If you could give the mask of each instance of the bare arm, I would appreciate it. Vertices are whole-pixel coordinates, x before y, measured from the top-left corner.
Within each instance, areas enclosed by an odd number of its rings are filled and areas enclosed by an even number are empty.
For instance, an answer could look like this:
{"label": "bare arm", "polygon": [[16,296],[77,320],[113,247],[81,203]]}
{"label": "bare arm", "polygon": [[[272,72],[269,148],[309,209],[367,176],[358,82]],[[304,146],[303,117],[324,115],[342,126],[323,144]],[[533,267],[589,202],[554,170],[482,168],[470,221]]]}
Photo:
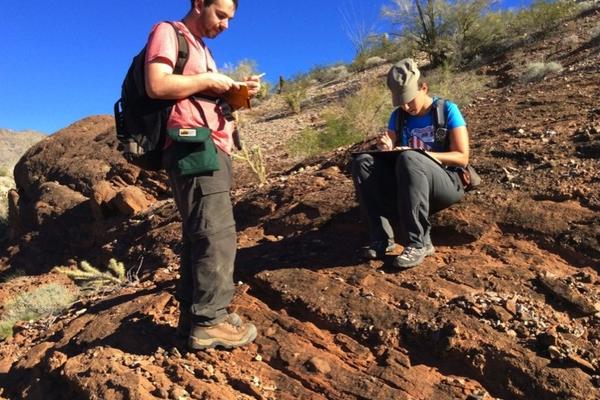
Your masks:
{"label": "bare arm", "polygon": [[453,129],[448,132],[449,138],[449,151],[445,152],[426,152],[430,155],[440,161],[443,165],[452,166],[465,167],[469,161],[469,141],[468,132],[465,126],[461,126]]}
{"label": "bare arm", "polygon": [[160,99],[182,99],[197,93],[204,93],[217,95],[225,92],[238,85],[233,80],[225,75],[219,73],[209,72],[193,75],[181,75],[173,74],[173,67],[165,60],[158,59],[146,65],[145,83],[146,91],[151,98]]}

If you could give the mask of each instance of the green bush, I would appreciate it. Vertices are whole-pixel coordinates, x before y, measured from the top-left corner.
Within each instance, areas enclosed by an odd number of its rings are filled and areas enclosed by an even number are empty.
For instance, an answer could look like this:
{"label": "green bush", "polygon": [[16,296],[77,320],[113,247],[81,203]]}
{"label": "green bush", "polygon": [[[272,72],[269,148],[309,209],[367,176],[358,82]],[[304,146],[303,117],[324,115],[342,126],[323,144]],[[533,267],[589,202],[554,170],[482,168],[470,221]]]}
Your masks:
{"label": "green bush", "polygon": [[395,35],[403,39],[403,47],[413,52],[417,49],[426,53],[434,67],[447,63],[454,65],[467,65],[484,56],[493,56],[507,49],[513,44],[528,38],[548,34],[561,22],[573,16],[579,8],[575,2],[566,0],[537,0],[528,8],[504,11],[492,11],[492,0],[466,0],[458,2],[447,0],[426,0],[411,2],[396,1],[393,6],[385,6],[382,10],[383,15],[401,28]]}
{"label": "green bush", "polygon": [[552,73],[558,73],[562,71],[563,67],[559,63],[553,62],[546,63],[542,62],[536,62],[534,63],[528,64],[527,69],[525,73],[522,78],[522,80],[529,83],[539,81],[548,75]]}
{"label": "green bush", "polygon": [[340,109],[330,109],[323,114],[325,125],[319,130],[309,128],[302,130],[298,136],[293,138],[288,146],[293,156],[309,156],[329,151],[339,147],[358,142],[381,131],[387,122],[391,108],[391,98],[387,89],[382,85],[367,84],[354,95],[347,98]]}
{"label": "green bush", "polygon": [[23,321],[36,320],[48,316],[58,314],[70,307],[77,297],[75,293],[62,285],[56,284],[48,284],[39,287],[31,292],[24,293],[9,301],[4,304],[4,312],[0,321],[0,339],[4,339],[12,335],[12,328],[17,321]]}
{"label": "green bush", "polygon": [[300,132],[298,136],[293,138],[288,145],[290,152],[293,156],[309,156],[317,154],[321,151],[319,140],[319,131],[311,128],[305,128]]}

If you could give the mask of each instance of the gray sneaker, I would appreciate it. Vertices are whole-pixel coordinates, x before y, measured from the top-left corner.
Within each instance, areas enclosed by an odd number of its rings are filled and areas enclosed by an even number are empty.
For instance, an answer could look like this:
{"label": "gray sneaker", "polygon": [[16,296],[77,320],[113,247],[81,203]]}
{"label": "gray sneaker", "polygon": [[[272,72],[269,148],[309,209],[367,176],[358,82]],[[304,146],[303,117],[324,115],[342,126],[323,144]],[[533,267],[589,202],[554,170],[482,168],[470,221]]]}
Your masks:
{"label": "gray sneaker", "polygon": [[422,248],[418,248],[410,246],[405,247],[402,253],[393,260],[393,266],[397,268],[404,269],[416,266],[422,263],[426,257],[435,253],[435,249],[433,245],[429,244],[427,246]]}
{"label": "gray sneaker", "polygon": [[254,341],[257,335],[257,331],[255,325],[251,323],[244,323],[240,320],[238,325],[233,324],[227,318],[221,322],[215,325],[209,326],[201,326],[197,325],[192,328],[190,334],[188,341],[188,347],[194,350],[202,350],[210,348],[221,347],[229,349],[245,345]]}
{"label": "gray sneaker", "polygon": [[395,248],[395,244],[393,240],[389,240],[385,241],[376,241],[371,243],[369,247],[365,248],[363,254],[364,258],[371,260],[383,258],[385,254],[394,250]]}

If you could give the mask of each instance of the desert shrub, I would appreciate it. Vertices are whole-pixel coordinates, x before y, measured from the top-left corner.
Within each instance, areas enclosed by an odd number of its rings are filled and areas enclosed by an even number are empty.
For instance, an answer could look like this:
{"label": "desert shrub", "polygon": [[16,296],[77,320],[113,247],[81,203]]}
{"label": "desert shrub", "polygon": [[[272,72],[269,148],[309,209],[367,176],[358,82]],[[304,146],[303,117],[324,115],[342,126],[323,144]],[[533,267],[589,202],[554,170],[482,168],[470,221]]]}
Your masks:
{"label": "desert shrub", "polygon": [[507,27],[517,34],[536,32],[540,34],[548,34],[552,32],[552,29],[562,21],[575,15],[578,9],[576,3],[568,0],[559,0],[555,1],[549,0],[535,0],[528,8],[524,8],[517,12],[509,27]]}
{"label": "desert shrub", "polygon": [[560,43],[563,47],[570,48],[574,47],[578,44],[579,40],[578,36],[575,34],[571,34],[561,39]]}
{"label": "desert shrub", "polygon": [[493,55],[508,48],[511,44],[535,34],[537,36],[549,33],[557,24],[574,15],[578,8],[575,2],[564,0],[536,0],[529,7],[517,10],[494,11],[492,7],[494,2],[490,0],[463,0],[459,1],[443,0],[393,0],[391,5],[383,7],[382,14],[400,28],[395,34],[403,39],[405,47],[424,51],[433,65],[438,66],[447,63],[454,65],[468,65],[478,56]]}
{"label": "desert shrub", "polygon": [[233,153],[232,156],[234,159],[239,160],[246,163],[247,165],[252,171],[258,180],[260,184],[265,183],[267,178],[267,174],[265,162],[263,157],[261,148],[257,145],[248,148],[248,146],[242,146],[242,150],[239,152]]}
{"label": "desert shrub", "polygon": [[0,339],[4,339],[12,335],[12,328],[17,321],[23,321],[36,320],[48,316],[58,314],[71,306],[77,297],[76,293],[61,285],[57,284],[48,284],[39,287],[33,291],[24,293],[9,301],[4,304],[4,310],[0,324]]}
{"label": "desert shrub", "polygon": [[323,66],[318,66],[314,68],[307,74],[305,78],[309,80],[313,79],[321,83],[326,83],[338,80],[345,78],[349,76],[348,68],[342,64],[335,64],[337,65]]}
{"label": "desert shrub", "polygon": [[118,262],[114,259],[110,259],[107,267],[105,271],[101,271],[93,266],[87,261],[81,261],[77,268],[63,267],[55,267],[54,271],[65,274],[85,289],[99,289],[108,286],[115,285],[120,286],[125,284],[130,281],[137,279],[128,279],[123,262]]}
{"label": "desert shrub", "polygon": [[257,74],[257,64],[254,60],[244,59],[235,65],[228,63],[223,66],[219,71],[237,81],[243,81],[246,77]]}
{"label": "desert shrub", "polygon": [[590,36],[592,39],[592,40],[600,38],[600,24],[590,30]]}
{"label": "desert shrub", "polygon": [[7,239],[8,233],[8,193],[10,188],[14,187],[14,182],[11,177],[4,176],[0,178],[0,243],[2,243]]}
{"label": "desert shrub", "polygon": [[386,126],[391,108],[391,96],[386,86],[381,83],[367,83],[357,92],[345,100],[342,113],[338,118],[346,122],[350,127],[358,132],[363,138],[372,135],[381,130],[382,126]]}
{"label": "desert shrub", "polygon": [[308,128],[304,129],[296,138],[293,138],[289,147],[292,155],[297,156],[310,156],[323,153],[345,145],[360,141],[364,137],[361,133],[351,125],[349,120],[340,118],[334,114],[329,114],[324,116],[326,122],[324,129],[319,130]]}
{"label": "desert shrub", "polygon": [[11,177],[12,175],[12,174],[9,168],[5,166],[0,166],[0,177]]}
{"label": "desert shrub", "polygon": [[303,103],[306,98],[309,85],[309,80],[305,78],[301,78],[293,81],[287,82],[284,88],[283,96],[284,100],[293,113],[300,113]]}
{"label": "desert shrub", "polygon": [[563,68],[559,63],[553,62],[546,63],[542,62],[537,62],[528,64],[527,69],[523,76],[522,75],[522,80],[526,82],[534,82],[542,80],[543,78],[552,73],[557,73],[562,72]]}
{"label": "desert shrub", "polygon": [[265,100],[269,98],[272,90],[272,85],[269,81],[262,80],[261,83],[261,87],[257,94],[256,93],[255,99],[259,101]]}
{"label": "desert shrub", "polygon": [[429,84],[429,94],[436,95],[451,100],[460,106],[465,106],[471,102],[472,98],[484,89],[485,82],[483,77],[477,75],[471,72],[455,73],[449,65],[444,65],[434,70],[427,72],[424,80]]}
{"label": "desert shrub", "polygon": [[341,107],[328,109],[323,116],[325,122],[324,127],[319,130],[308,128],[303,131],[289,143],[290,152],[296,156],[308,156],[324,152],[360,141],[367,137],[380,132],[387,122],[391,108],[391,98],[387,89],[383,85],[367,84],[355,94],[347,98]]}
{"label": "desert shrub", "polygon": [[[237,81],[244,81],[246,77],[253,75],[259,75],[257,64],[254,60],[244,59],[236,65],[226,63],[219,71]],[[269,97],[272,86],[268,81],[262,80],[261,83],[261,88],[257,95],[252,99],[255,104]]]}
{"label": "desert shrub", "polygon": [[296,137],[292,138],[288,145],[290,152],[293,156],[308,156],[312,155],[317,154],[321,151],[319,140],[319,131],[312,128],[304,128]]}
{"label": "desert shrub", "polygon": [[396,61],[411,56],[416,52],[414,43],[409,41],[402,37],[394,40],[390,40],[387,34],[371,36],[362,51],[357,54],[349,68],[353,72],[365,70],[373,66],[378,65],[386,61]]}

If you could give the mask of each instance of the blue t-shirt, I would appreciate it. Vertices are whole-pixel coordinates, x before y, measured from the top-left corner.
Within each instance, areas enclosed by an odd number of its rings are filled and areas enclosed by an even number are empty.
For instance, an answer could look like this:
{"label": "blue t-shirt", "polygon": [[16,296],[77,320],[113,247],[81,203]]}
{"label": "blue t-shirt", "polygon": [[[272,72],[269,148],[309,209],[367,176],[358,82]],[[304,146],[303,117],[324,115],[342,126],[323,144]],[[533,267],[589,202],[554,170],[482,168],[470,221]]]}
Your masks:
{"label": "blue t-shirt", "polygon": [[[431,106],[431,111],[423,116],[414,116],[407,114],[403,131],[397,138],[397,145],[426,150],[442,150],[433,148],[435,140],[434,129],[434,120],[433,113],[436,111]],[[448,130],[467,125],[456,104],[446,99],[445,104]],[[391,114],[388,125],[388,129],[392,131],[396,130],[396,116],[400,109],[396,108]],[[436,97],[433,102],[437,102],[438,98]]]}

